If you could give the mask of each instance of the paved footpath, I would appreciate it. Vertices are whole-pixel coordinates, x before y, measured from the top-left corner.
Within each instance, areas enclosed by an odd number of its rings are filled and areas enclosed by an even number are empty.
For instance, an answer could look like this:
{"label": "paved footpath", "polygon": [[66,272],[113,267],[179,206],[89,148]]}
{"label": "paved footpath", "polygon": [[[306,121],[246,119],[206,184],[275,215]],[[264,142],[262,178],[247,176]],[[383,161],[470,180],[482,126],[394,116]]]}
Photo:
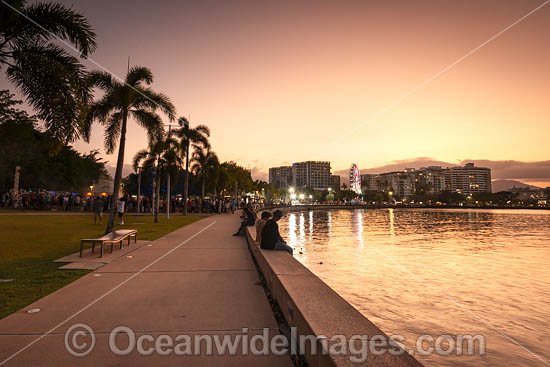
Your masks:
{"label": "paved footpath", "polygon": [[[292,366],[289,355],[254,355],[249,349],[250,339],[267,331],[272,336],[280,333],[262,286],[257,284],[259,279],[244,238],[231,236],[240,223],[237,215],[218,215],[209,217],[177,230],[110,263],[0,321],[0,365],[13,366],[59,366],[63,365],[98,366]],[[109,340],[112,330],[118,326],[127,327],[135,333],[136,346],[124,356],[113,353]],[[65,335],[72,326],[79,323],[87,325],[95,334],[95,345],[89,354],[83,357],[75,357],[67,351],[66,343],[76,352],[86,352],[94,340],[81,328],[74,327],[70,334]],[[230,336],[232,341],[240,337],[236,355],[217,352],[216,341],[223,342],[223,336]],[[116,346],[123,351],[127,348],[130,338],[123,332],[115,338]],[[153,354],[144,356],[138,350],[139,341],[143,342],[142,352]],[[208,355],[208,338],[212,346],[212,355]],[[195,343],[197,336],[204,336],[200,344]],[[26,312],[37,308],[41,311],[36,313]],[[176,354],[170,344],[178,346]]]}

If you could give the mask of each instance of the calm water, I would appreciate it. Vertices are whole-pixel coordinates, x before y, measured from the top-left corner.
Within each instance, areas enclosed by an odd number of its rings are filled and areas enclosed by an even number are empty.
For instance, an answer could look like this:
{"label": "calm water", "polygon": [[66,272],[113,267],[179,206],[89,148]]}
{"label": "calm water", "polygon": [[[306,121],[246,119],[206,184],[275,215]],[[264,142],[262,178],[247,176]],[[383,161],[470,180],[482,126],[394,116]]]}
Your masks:
{"label": "calm water", "polygon": [[549,366],[550,360],[550,211],[475,210],[379,209],[374,210],[324,210],[289,213],[280,221],[281,233],[295,249],[295,256],[299,260],[386,333],[403,335],[408,349],[413,348],[419,335],[428,334],[436,337],[443,334],[484,335],[486,339],[486,356],[415,356],[427,366]]}

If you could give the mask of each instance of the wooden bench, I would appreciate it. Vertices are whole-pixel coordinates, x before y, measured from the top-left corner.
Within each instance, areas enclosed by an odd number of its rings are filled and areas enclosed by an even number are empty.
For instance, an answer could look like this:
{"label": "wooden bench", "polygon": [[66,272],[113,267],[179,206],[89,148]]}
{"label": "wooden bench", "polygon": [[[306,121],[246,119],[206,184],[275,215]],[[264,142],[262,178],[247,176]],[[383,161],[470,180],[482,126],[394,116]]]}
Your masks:
{"label": "wooden bench", "polygon": [[83,245],[86,243],[92,243],[92,254],[95,250],[95,246],[98,242],[100,245],[100,253],[99,257],[102,257],[103,255],[104,244],[111,244],[111,253],[113,252],[113,248],[115,243],[119,243],[121,250],[123,245],[123,241],[127,238],[129,246],[130,244],[131,237],[134,237],[134,243],[138,242],[137,241],[137,230],[130,229],[128,230],[120,230],[114,231],[103,236],[99,238],[95,238],[81,239],[80,244],[80,257],[82,257],[83,251]]}

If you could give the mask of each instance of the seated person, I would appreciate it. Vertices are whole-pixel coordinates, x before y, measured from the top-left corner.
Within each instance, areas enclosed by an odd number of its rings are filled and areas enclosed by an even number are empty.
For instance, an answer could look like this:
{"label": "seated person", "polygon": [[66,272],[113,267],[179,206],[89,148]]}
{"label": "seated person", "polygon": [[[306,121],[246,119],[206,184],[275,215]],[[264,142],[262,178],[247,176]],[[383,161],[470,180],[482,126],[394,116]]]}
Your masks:
{"label": "seated person", "polygon": [[283,214],[280,210],[276,210],[273,214],[273,218],[267,221],[262,231],[261,236],[261,249],[271,250],[288,251],[292,256],[293,252],[292,247],[288,246],[281,236],[280,237],[279,228],[277,222],[282,216]]}
{"label": "seated person", "polygon": [[271,217],[271,213],[266,211],[261,214],[261,218],[256,224],[256,242],[258,245],[261,244],[261,234],[264,227],[267,222]]}
{"label": "seated person", "polygon": [[233,236],[237,236],[243,234],[244,234],[244,230],[246,226],[252,226],[255,224],[256,218],[256,214],[251,210],[250,205],[248,205],[243,208],[243,215],[240,217],[244,218],[239,229]]}

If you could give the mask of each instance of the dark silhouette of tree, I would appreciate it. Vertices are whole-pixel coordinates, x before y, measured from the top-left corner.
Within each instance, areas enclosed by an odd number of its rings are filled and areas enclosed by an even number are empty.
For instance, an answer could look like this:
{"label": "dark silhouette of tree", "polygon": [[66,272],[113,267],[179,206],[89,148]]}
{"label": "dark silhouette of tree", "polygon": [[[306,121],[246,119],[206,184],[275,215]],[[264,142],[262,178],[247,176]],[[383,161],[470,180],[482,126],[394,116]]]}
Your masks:
{"label": "dark silhouette of tree", "polygon": [[64,144],[75,141],[80,137],[86,109],[90,96],[89,89],[85,82],[86,72],[79,59],[66,52],[55,39],[71,43],[81,54],[81,59],[86,57],[96,49],[96,35],[87,20],[80,14],[60,4],[50,3],[36,3],[28,5],[23,0],[5,0],[0,6],[0,69],[4,69],[7,78],[17,87],[37,113],[38,117],[45,122],[46,128],[53,138]]}

